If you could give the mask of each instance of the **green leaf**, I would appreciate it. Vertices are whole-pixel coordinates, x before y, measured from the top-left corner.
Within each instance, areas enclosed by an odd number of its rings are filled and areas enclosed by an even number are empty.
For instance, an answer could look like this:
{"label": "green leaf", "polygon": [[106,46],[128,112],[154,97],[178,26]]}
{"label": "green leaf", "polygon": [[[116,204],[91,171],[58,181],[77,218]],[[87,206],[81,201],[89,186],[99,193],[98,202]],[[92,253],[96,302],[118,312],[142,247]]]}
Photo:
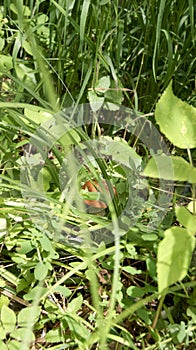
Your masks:
{"label": "green leaf", "polygon": [[3,72],[4,73],[12,69],[13,67],[12,57],[8,55],[4,55],[0,54],[0,72]]}
{"label": "green leaf", "polygon": [[1,345],[1,340],[6,339],[6,332],[2,325],[0,323],[0,343]]}
{"label": "green leaf", "polygon": [[34,123],[40,124],[51,119],[52,118],[52,114],[47,110],[43,108],[36,106],[30,105],[30,106],[24,109],[24,115],[29,119],[31,120],[29,121],[26,119],[24,119],[24,120],[26,124],[30,124],[30,122],[31,121],[36,122]]}
{"label": "green leaf", "polygon": [[165,231],[164,239],[160,243],[158,249],[158,260],[157,264],[158,280],[158,290],[160,294],[167,288],[171,285],[177,282],[182,280],[186,275],[189,267],[192,255],[195,245],[195,238],[189,234],[188,230],[180,227],[173,227]]}
{"label": "green leaf", "polygon": [[67,312],[74,313],[76,313],[81,307],[83,302],[83,298],[81,294],[79,296],[75,298],[69,303],[67,308]]}
{"label": "green leaf", "polygon": [[53,329],[48,331],[45,338],[47,342],[52,343],[59,343],[64,341],[64,338],[62,334],[61,335],[61,331],[60,328],[56,328],[58,329]]}
{"label": "green leaf", "polygon": [[[89,337],[89,333],[85,326],[82,324],[81,320],[77,318],[70,314],[66,314],[63,321],[65,321],[67,324],[71,332],[73,332],[73,335],[75,335],[77,334],[84,339]],[[63,327],[65,323],[63,322]]]}
{"label": "green leaf", "polygon": [[115,137],[114,139],[110,139],[112,138],[105,136],[107,137],[102,137],[101,141],[103,145],[104,149],[102,151],[103,154],[108,155],[112,155],[113,160],[122,164],[134,170],[140,166],[142,161],[141,157],[137,154],[133,148],[131,148],[125,140],[119,137]]}
{"label": "green leaf", "polygon": [[140,274],[143,272],[141,270],[137,270],[137,269],[131,266],[125,266],[121,269],[124,271],[132,275]]}
{"label": "green leaf", "polygon": [[44,234],[43,235],[40,239],[40,243],[41,245],[43,250],[48,251],[48,252],[53,251],[53,249],[51,243],[51,242],[48,237]]}
{"label": "green leaf", "polygon": [[194,235],[196,231],[196,216],[192,215],[190,211],[184,207],[176,207],[175,211],[176,213],[177,218],[180,224],[187,228],[190,233]]}
{"label": "green leaf", "polygon": [[5,218],[0,218],[0,237],[4,237],[2,236],[6,235],[7,231],[6,230],[7,226],[7,222]]}
{"label": "green leaf", "polygon": [[35,74],[36,73],[32,72],[32,68],[30,68],[24,64],[20,62],[21,63],[16,64],[15,66],[15,70],[18,78],[22,81],[26,83],[26,85],[33,89],[35,89],[36,85],[36,81]]}
{"label": "green leaf", "polygon": [[39,318],[41,310],[41,307],[37,306],[30,306],[21,310],[18,315],[18,325],[21,327],[32,327]]}
{"label": "green leaf", "polygon": [[152,233],[153,234],[142,234],[142,236],[141,236],[143,240],[148,241],[153,241],[157,240],[157,235]]}
{"label": "green leaf", "polygon": [[34,275],[36,279],[36,280],[41,281],[45,279],[48,273],[48,269],[47,265],[40,261],[36,266],[34,270]]}
{"label": "green leaf", "polygon": [[[59,143],[60,141],[61,145],[65,147],[70,145],[77,144],[79,143],[81,139],[80,138],[79,134],[74,130],[69,128],[69,126],[67,126],[68,131],[67,133],[65,128],[65,134],[61,137],[59,139]],[[62,130],[61,128],[61,132],[62,134]]]}
{"label": "green leaf", "polygon": [[70,289],[64,286],[57,286],[54,290],[54,292],[57,292],[62,294],[65,298],[69,297],[72,293]]}
{"label": "green leaf", "polygon": [[50,183],[52,179],[52,177],[48,169],[43,167],[39,172],[37,180],[38,184],[38,187],[42,189],[46,192],[48,191],[50,187]]}
{"label": "green leaf", "polygon": [[186,102],[182,101],[176,97],[173,93],[172,88],[172,84],[171,82],[156,105],[155,116],[156,121],[160,127],[161,132],[176,146],[183,149],[192,148],[196,148],[196,108],[190,105]]}
{"label": "green leaf", "polygon": [[3,350],[8,350],[7,346],[1,339],[0,341],[0,349]]}
{"label": "green leaf", "polygon": [[[9,298],[6,296],[2,294],[0,296],[0,310],[1,310],[3,305],[4,305],[8,306],[9,304]],[[1,286],[2,282],[0,278],[0,285],[2,288],[2,284]],[[3,279],[4,284],[5,286],[5,282]]]}
{"label": "green leaf", "polygon": [[191,213],[195,213],[196,205],[196,200],[192,201],[190,201],[187,207],[187,208]]}
{"label": "green leaf", "polygon": [[27,337],[27,338],[29,342],[36,340],[35,339],[34,333],[30,330],[32,329],[24,328],[16,328],[18,329],[14,329],[11,335],[13,336],[11,337],[21,341],[24,339],[24,336]]}
{"label": "green leaf", "polygon": [[1,311],[1,321],[4,329],[6,333],[11,333],[14,329],[16,325],[16,317],[15,312],[8,307],[9,306],[3,305]]}
{"label": "green leaf", "polygon": [[127,291],[127,294],[133,298],[139,298],[143,297],[143,296],[145,293],[143,289],[135,286],[130,286],[129,288],[128,286],[126,293]]}
{"label": "green leaf", "polygon": [[10,350],[21,350],[21,342],[16,340],[13,340],[9,341],[9,343],[7,349]]}
{"label": "green leaf", "polygon": [[196,184],[196,168],[194,167],[192,167],[189,172],[188,177],[188,182],[193,183],[191,184]]}
{"label": "green leaf", "polygon": [[91,109],[95,112],[101,108],[104,102],[104,97],[99,97],[96,93],[96,92],[92,90],[93,91],[89,90],[91,91],[88,91],[88,99],[90,103]]}
{"label": "green leaf", "polygon": [[43,250],[44,250],[50,253],[50,258],[54,259],[58,259],[58,254],[54,249],[51,243],[51,242],[48,237],[44,234],[43,235],[40,239],[41,240],[39,240]]}
{"label": "green leaf", "polygon": [[119,86],[117,87],[115,82],[112,80],[110,87],[112,89],[107,90],[105,94],[105,99],[106,97],[107,101],[110,101],[116,104],[116,105],[120,105],[122,103],[123,97],[122,87],[119,81]]}
{"label": "green leaf", "polygon": [[105,93],[110,86],[110,77],[108,76],[103,76],[103,77],[99,79],[95,85],[95,91],[96,89],[98,93],[101,92],[101,93]]}
{"label": "green leaf", "polygon": [[42,286],[37,286],[35,287],[28,293],[24,295],[24,299],[29,301],[32,300],[38,300],[47,292],[47,288],[41,287]]}
{"label": "green leaf", "polygon": [[194,168],[185,160],[181,157],[175,156],[167,156],[163,154],[164,155],[156,155],[154,156],[149,160],[147,165],[143,172],[145,176],[148,176],[154,178],[161,178],[166,180],[181,181],[188,181],[192,183],[192,179],[194,184],[195,180],[195,176],[193,176],[193,172]]}
{"label": "green leaf", "polygon": [[[25,16],[29,17],[31,14],[31,12],[28,6],[23,5],[22,8],[23,12],[23,16]],[[14,4],[10,4],[10,9],[16,14],[18,14],[18,9],[16,5]]]}
{"label": "green leaf", "polygon": [[0,37],[0,51],[2,51],[4,47],[5,43],[5,40],[4,39]]}

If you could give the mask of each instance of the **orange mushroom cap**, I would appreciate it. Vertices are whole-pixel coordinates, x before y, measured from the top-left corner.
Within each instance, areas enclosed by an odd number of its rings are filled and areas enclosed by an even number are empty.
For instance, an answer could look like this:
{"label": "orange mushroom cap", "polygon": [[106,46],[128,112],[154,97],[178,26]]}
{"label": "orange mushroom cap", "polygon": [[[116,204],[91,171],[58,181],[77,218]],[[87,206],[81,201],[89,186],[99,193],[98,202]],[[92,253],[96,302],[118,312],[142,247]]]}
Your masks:
{"label": "orange mushroom cap", "polygon": [[[89,181],[91,180],[86,181],[85,183],[82,187],[82,189],[88,189],[88,192],[98,192],[103,193],[101,186],[99,185],[97,181],[93,179],[93,180]],[[101,208],[103,209],[107,208],[107,204],[102,201],[98,200],[87,200],[85,199],[84,201],[86,205],[88,205],[94,208]],[[102,183],[105,188],[108,194],[109,192],[108,186],[105,180],[102,180]],[[116,195],[116,188],[113,186],[114,195]]]}

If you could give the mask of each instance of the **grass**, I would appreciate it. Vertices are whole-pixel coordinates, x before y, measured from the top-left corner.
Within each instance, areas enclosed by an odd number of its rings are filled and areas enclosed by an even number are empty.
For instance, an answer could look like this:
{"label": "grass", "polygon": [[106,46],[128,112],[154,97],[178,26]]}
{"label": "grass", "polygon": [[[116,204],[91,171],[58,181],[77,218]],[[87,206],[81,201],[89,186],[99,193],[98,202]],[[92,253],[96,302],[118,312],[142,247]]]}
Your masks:
{"label": "grass", "polygon": [[[191,260],[183,279],[177,279],[163,294],[158,291],[160,282],[157,275],[158,252],[165,230],[184,225],[176,211],[176,206],[185,207],[192,199],[195,204],[195,187],[186,181],[175,180],[173,186],[167,181],[160,183],[155,179],[142,181],[141,173],[153,152],[158,153],[165,147],[175,156],[181,156],[194,166],[196,157],[195,149],[180,149],[162,134],[156,144],[154,140],[155,130],[159,131],[154,115],[155,105],[172,79],[175,95],[195,107],[195,6],[192,0],[177,2],[173,0],[133,1],[122,0],[70,1],[18,1],[5,1],[0,8],[0,85],[1,89],[0,106],[1,115],[0,130],[1,143],[0,148],[1,173],[0,178],[0,248],[1,252],[0,305],[0,343],[1,349],[149,349],[194,349],[196,324],[195,319],[195,253],[188,253]],[[84,205],[84,199],[107,201],[107,208],[98,212]],[[82,187],[86,181],[99,181],[101,193],[88,194]],[[103,178],[107,181],[108,192],[103,184]],[[159,221],[159,217],[164,210],[164,220]],[[168,209],[163,206],[169,197]]]}

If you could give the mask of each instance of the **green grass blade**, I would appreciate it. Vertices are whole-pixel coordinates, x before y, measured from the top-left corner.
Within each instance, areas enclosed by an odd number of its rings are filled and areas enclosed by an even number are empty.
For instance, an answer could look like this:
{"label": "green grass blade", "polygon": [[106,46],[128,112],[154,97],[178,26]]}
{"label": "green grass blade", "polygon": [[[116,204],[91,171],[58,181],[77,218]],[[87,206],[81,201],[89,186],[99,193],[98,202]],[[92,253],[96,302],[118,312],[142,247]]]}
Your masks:
{"label": "green grass blade", "polygon": [[153,73],[155,81],[156,81],[157,67],[158,56],[159,50],[160,41],[161,29],[162,21],[164,13],[165,6],[166,0],[161,0],[160,3],[158,15],[156,31],[156,36],[154,49],[152,65],[153,69]]}
{"label": "green grass blade", "polygon": [[80,20],[80,36],[81,46],[83,46],[85,30],[87,18],[90,4],[90,0],[84,0],[83,3],[81,15]]}

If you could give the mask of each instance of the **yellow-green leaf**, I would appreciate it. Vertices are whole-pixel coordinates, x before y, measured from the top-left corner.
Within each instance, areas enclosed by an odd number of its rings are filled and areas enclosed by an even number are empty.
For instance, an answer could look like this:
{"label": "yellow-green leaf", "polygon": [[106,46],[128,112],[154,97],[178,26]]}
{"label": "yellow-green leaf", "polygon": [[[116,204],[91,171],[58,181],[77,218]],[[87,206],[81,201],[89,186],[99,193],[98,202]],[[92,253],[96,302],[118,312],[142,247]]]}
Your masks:
{"label": "yellow-green leaf", "polygon": [[179,227],[172,227],[167,230],[166,229],[164,239],[160,243],[158,249],[158,260],[157,264],[158,280],[158,290],[160,294],[167,288],[173,284],[182,280],[187,274],[190,263],[195,245],[195,238],[189,233],[187,229]]}
{"label": "yellow-green leaf", "polygon": [[174,95],[172,89],[172,83],[170,83],[166,90],[162,95],[156,106],[155,115],[156,121],[160,127],[161,132],[176,146],[183,149],[192,148],[196,148],[196,108],[190,105],[186,102],[181,100]]}

